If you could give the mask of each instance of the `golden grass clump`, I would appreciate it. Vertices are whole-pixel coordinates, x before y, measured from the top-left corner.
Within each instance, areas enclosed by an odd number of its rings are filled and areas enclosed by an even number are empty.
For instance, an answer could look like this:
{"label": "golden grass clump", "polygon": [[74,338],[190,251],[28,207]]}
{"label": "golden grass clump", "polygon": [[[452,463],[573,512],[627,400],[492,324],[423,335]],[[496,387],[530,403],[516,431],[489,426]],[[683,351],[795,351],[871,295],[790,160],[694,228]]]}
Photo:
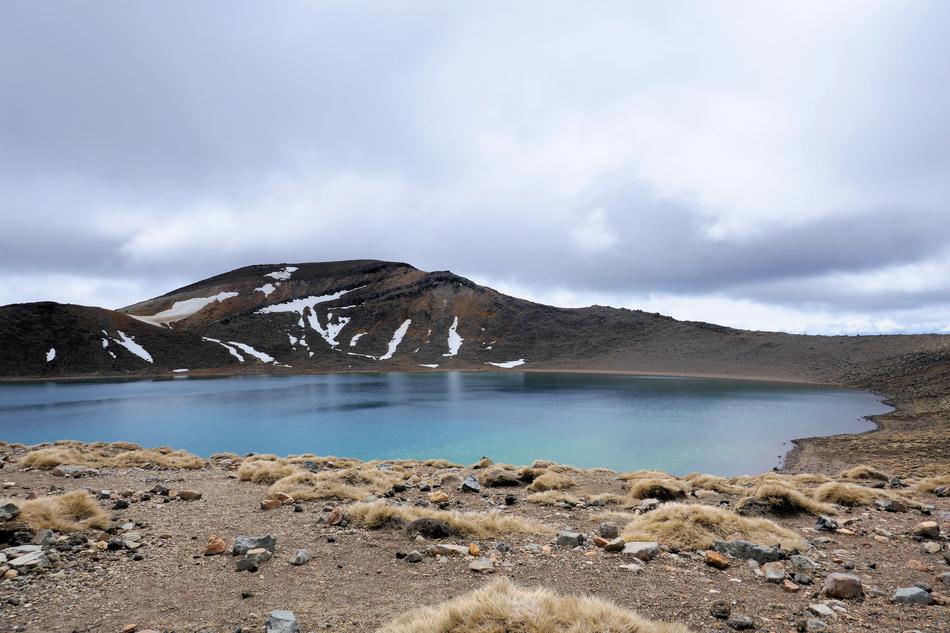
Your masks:
{"label": "golden grass clump", "polygon": [[872,505],[877,498],[885,496],[881,491],[857,485],[838,482],[828,482],[820,486],[813,492],[813,496],[816,500],[850,507]]}
{"label": "golden grass clump", "polygon": [[640,470],[636,471],[626,472],[619,474],[617,478],[622,481],[628,481],[644,479],[670,479],[674,477],[662,471],[652,470]]}
{"label": "golden grass clump", "polygon": [[679,480],[670,478],[665,479],[655,478],[649,478],[647,479],[636,479],[631,481],[629,495],[636,499],[642,499],[655,498],[661,501],[671,501],[677,499],[683,498],[692,490],[689,482]]}
{"label": "golden grass clump", "polygon": [[950,475],[944,475],[925,478],[913,483],[913,489],[918,492],[925,493],[933,493],[936,488],[941,487],[950,487]]}
{"label": "golden grass clump", "polygon": [[545,472],[533,480],[527,489],[533,492],[541,492],[551,490],[563,490],[572,488],[576,486],[576,482],[570,477],[561,473],[551,472]]}
{"label": "golden grass clump", "polygon": [[242,481],[248,481],[259,484],[272,484],[280,480],[293,474],[303,472],[297,466],[280,461],[260,460],[245,460],[238,468],[238,478]]}
{"label": "golden grass clump", "polygon": [[548,506],[557,506],[565,503],[571,506],[576,506],[582,503],[581,499],[565,492],[557,490],[547,490],[547,491],[532,493],[526,497],[526,501],[533,504]]}
{"label": "golden grass clump", "polygon": [[703,489],[730,495],[739,495],[744,493],[744,489],[729,482],[726,478],[702,473],[690,473],[683,478],[695,489]]}
{"label": "golden grass clump", "polygon": [[740,514],[754,514],[761,511],[780,516],[789,516],[804,513],[816,515],[837,513],[835,507],[829,504],[816,501],[806,496],[799,491],[778,483],[766,483],[758,487],[749,495],[740,499],[736,506],[736,511]]}
{"label": "golden grass clump", "polygon": [[497,512],[455,512],[435,510],[413,506],[389,505],[382,501],[367,503],[355,503],[347,509],[347,516],[352,523],[371,529],[375,529],[407,523],[420,518],[428,518],[444,521],[458,532],[476,538],[487,538],[509,533],[518,533],[544,535],[552,535],[555,531],[550,527],[532,520]]}
{"label": "golden grass clump", "polygon": [[419,608],[406,613],[377,629],[377,633],[591,633],[689,633],[689,629],[683,625],[649,620],[600,598],[561,595],[540,587],[531,589],[519,587],[506,578],[501,578],[475,590],[438,605]]}
{"label": "golden grass clump", "polygon": [[202,469],[206,463],[202,458],[185,451],[176,451],[166,447],[144,449],[134,444],[124,442],[84,444],[77,442],[68,441],[49,447],[38,448],[30,451],[20,459],[20,465],[41,470],[49,470],[64,465],[75,465],[93,468],[106,467],[131,467],[152,464],[165,469]]}
{"label": "golden grass clump", "polygon": [[90,529],[106,529],[109,525],[109,516],[87,492],[79,490],[56,496],[50,496],[24,501],[13,501],[22,509],[18,519],[34,530],[50,529],[62,532],[72,532]]}
{"label": "golden grass clump", "polygon": [[885,473],[872,467],[862,464],[841,472],[838,476],[845,479],[866,480],[873,480],[886,482],[890,481],[891,477]]}
{"label": "golden grass clump", "polygon": [[636,517],[624,529],[622,535],[626,541],[658,541],[681,550],[710,549],[716,540],[728,540],[737,535],[746,540],[765,545],[779,544],[785,549],[803,549],[805,545],[796,533],[782,527],[767,519],[743,517],[730,510],[712,506],[673,503],[665,504],[653,511]]}

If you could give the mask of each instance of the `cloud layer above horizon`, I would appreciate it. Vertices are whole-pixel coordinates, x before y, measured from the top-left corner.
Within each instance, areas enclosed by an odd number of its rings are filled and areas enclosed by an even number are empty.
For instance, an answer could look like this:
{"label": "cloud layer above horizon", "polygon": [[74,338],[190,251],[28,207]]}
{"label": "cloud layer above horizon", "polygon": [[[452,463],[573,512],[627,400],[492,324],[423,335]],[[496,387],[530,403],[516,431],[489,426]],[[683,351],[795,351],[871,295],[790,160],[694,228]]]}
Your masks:
{"label": "cloud layer above horizon", "polygon": [[950,63],[950,4],[867,0],[828,2],[365,3],[335,2],[42,3],[14,0],[0,9],[0,304],[48,299],[117,308],[234,267],[257,263],[372,258],[405,261],[427,270],[447,269],[519,296],[564,306],[609,304],[750,328],[816,333],[950,332]]}

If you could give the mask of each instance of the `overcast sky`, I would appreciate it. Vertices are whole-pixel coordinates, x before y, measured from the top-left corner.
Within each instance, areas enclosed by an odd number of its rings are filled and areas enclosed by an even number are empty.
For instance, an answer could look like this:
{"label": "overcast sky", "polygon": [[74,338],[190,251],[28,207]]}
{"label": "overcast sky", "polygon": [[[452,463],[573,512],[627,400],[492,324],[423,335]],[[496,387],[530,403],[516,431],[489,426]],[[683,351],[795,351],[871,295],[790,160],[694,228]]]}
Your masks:
{"label": "overcast sky", "polygon": [[811,333],[950,331],[950,3],[941,1],[699,2],[234,2],[47,2],[4,0],[0,10],[0,304],[48,299],[118,308],[219,272],[249,264],[370,258],[404,261],[426,270],[449,270],[513,294],[563,306],[610,304],[737,326]]}

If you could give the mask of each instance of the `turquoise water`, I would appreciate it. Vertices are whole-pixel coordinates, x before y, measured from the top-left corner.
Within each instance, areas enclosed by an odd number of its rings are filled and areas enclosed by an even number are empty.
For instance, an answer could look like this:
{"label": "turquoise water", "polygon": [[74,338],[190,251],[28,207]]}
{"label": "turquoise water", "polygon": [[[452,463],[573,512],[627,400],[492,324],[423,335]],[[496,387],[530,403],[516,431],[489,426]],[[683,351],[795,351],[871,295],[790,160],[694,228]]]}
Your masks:
{"label": "turquoise water", "polygon": [[218,451],[321,454],[371,459],[444,458],[468,464],[486,454],[496,461],[523,464],[542,458],[583,467],[603,466],[620,470],[655,468],[681,475],[696,470],[724,475],[754,474],[778,465],[792,438],[866,431],[873,425],[862,417],[891,410],[870,393],[846,389],[779,383],[690,378],[576,374],[430,372],[424,373],[350,374],[281,377],[262,376],[122,382],[0,384],[0,440],[30,444],[69,438],[87,441],[130,441],[146,446],[168,445],[205,455]]}

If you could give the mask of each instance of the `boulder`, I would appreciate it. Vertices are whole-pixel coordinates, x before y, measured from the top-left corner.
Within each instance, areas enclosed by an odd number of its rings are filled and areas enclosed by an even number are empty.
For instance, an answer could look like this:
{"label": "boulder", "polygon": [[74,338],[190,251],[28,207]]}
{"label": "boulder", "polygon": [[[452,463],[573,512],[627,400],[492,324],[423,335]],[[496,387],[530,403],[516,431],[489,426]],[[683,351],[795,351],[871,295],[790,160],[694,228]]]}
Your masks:
{"label": "boulder", "polygon": [[457,531],[445,521],[432,518],[420,518],[414,520],[408,524],[407,531],[411,534],[420,534],[426,538],[437,539],[448,538],[456,535]]}
{"label": "boulder", "polygon": [[661,548],[657,542],[635,542],[627,542],[622,552],[625,555],[632,556],[646,562],[652,560],[661,552]]}
{"label": "boulder", "polygon": [[297,549],[290,561],[290,564],[296,566],[301,566],[305,564],[310,561],[310,552],[306,549]]}
{"label": "boulder", "polygon": [[862,582],[858,577],[850,574],[838,573],[832,573],[826,577],[822,588],[822,592],[826,597],[836,599],[853,599],[862,598],[864,594]]}
{"label": "boulder", "polygon": [[15,504],[11,502],[0,505],[0,521],[9,521],[16,518],[21,512],[20,508]]}
{"label": "boulder", "polygon": [[481,491],[481,485],[478,480],[473,474],[469,474],[459,486],[459,490],[462,492],[472,492],[476,493]]}
{"label": "boulder", "polygon": [[645,513],[657,509],[661,504],[661,500],[654,498],[649,498],[641,501],[636,509],[637,510],[642,513]]}
{"label": "boulder", "polygon": [[782,560],[788,556],[786,552],[778,548],[755,544],[748,541],[740,540],[734,540],[732,541],[715,541],[713,545],[714,550],[733,558],[746,559],[751,559],[761,564]]}
{"label": "boulder", "polygon": [[265,624],[265,633],[300,633],[300,629],[295,615],[291,611],[279,610],[275,610],[270,613]]}
{"label": "boulder", "polygon": [[232,550],[232,555],[241,555],[245,554],[250,550],[260,548],[266,549],[272,553],[276,551],[276,545],[277,541],[275,537],[270,534],[265,536],[238,536],[235,540]]}
{"label": "boulder", "polygon": [[907,604],[932,605],[935,601],[931,593],[919,587],[910,587],[908,588],[900,588],[895,591],[891,599],[893,603]]}
{"label": "boulder", "polygon": [[914,530],[914,535],[922,538],[935,539],[939,538],[940,534],[940,528],[936,521],[924,521],[917,525]]}
{"label": "boulder", "polygon": [[580,533],[571,531],[561,531],[557,533],[556,544],[560,546],[564,546],[575,547],[583,544],[585,540],[584,535]]}

